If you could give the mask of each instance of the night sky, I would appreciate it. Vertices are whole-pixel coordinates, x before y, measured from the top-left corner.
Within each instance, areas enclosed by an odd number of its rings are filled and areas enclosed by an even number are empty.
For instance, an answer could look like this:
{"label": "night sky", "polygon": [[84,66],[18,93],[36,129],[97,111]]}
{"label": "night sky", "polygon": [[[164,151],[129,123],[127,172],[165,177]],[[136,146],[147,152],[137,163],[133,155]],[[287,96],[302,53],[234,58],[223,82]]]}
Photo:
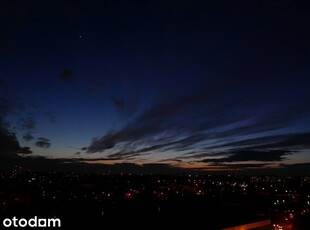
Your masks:
{"label": "night sky", "polygon": [[10,168],[16,165],[31,169],[68,170],[90,170],[106,172],[149,172],[160,173],[181,172],[185,170],[223,172],[284,173],[310,174],[310,8],[308,4],[290,0],[250,1],[192,1],[186,0],[166,1],[129,0],[75,1],[13,1],[5,0],[0,2],[0,168]]}

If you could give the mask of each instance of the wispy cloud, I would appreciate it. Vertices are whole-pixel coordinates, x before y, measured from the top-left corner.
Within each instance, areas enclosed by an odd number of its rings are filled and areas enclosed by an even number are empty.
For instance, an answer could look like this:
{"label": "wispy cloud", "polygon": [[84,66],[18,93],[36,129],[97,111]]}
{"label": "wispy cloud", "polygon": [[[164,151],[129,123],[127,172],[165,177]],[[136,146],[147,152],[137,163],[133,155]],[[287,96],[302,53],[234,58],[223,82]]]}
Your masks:
{"label": "wispy cloud", "polygon": [[34,136],[29,132],[27,132],[27,133],[23,135],[23,139],[26,141],[29,141],[34,139]]}
{"label": "wispy cloud", "polygon": [[42,148],[49,148],[51,145],[50,140],[46,138],[41,137],[36,139],[38,140],[35,142],[35,144],[36,146]]}
{"label": "wispy cloud", "polygon": [[94,139],[88,149],[88,153],[103,152],[104,150],[113,148],[116,144],[144,139],[170,130],[174,133],[179,128],[183,128],[182,120],[173,122],[173,119],[177,118],[181,118],[180,115],[188,116],[187,112],[191,109],[196,108],[211,101],[212,97],[220,92],[219,87],[209,89],[209,91],[202,91],[186,97],[159,104],[156,105],[147,110],[139,116],[132,122],[126,125],[121,129],[117,131],[111,131],[102,137]]}
{"label": "wispy cloud", "polygon": [[25,141],[29,141],[33,139],[34,139],[33,133],[35,132],[37,125],[37,123],[34,116],[32,115],[27,116],[29,117],[21,118],[19,121],[19,126],[21,131],[24,132],[23,138]]}
{"label": "wispy cloud", "polygon": [[[223,91],[234,91],[234,84],[229,88],[229,84],[219,85],[215,84],[215,86],[182,98],[170,99],[162,103],[158,103],[146,110],[119,130],[112,130],[100,138],[94,138],[87,148],[86,153],[102,152],[108,157],[121,157],[125,159],[129,157],[136,157],[146,154],[154,154],[166,152],[179,152],[180,156],[174,158],[184,160],[212,156],[216,153],[226,154],[230,152],[230,156],[214,161],[223,162],[248,161],[252,160],[263,161],[283,161],[286,155],[295,153],[298,149],[284,149],[280,142],[290,138],[301,138],[295,133],[294,137],[279,135],[269,135],[265,132],[275,131],[294,126],[294,122],[305,117],[310,112],[310,108],[305,105],[306,101],[292,105],[284,105],[273,109],[271,108],[258,113],[256,111],[257,107],[248,103],[253,99],[235,100],[222,96]],[[307,140],[301,140],[306,146]],[[260,133],[263,137],[256,137]],[[266,146],[273,143],[277,145]],[[227,152],[221,152],[223,148]]]}
{"label": "wispy cloud", "polygon": [[238,150],[229,152],[226,157],[221,158],[205,159],[201,161],[206,162],[211,162],[216,163],[227,162],[231,162],[252,161],[256,161],[260,162],[261,161],[266,162],[275,161],[279,161],[283,160],[283,156],[287,155],[292,154],[292,151],[284,150],[264,150],[266,151],[261,150],[241,149],[243,150]]}

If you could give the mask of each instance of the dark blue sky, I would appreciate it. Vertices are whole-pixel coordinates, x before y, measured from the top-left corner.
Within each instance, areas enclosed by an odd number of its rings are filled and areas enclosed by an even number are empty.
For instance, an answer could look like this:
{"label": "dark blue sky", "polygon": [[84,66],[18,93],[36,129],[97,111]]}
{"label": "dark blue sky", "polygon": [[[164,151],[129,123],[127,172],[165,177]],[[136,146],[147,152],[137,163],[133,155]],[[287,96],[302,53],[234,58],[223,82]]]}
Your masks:
{"label": "dark blue sky", "polygon": [[187,168],[206,171],[239,170],[258,172],[285,171],[292,173],[309,173],[310,155],[310,70],[309,41],[310,9],[308,4],[295,1],[127,1],[106,1],[1,1],[0,6],[0,107],[2,168],[22,163],[29,168],[93,167],[97,170],[169,172]]}

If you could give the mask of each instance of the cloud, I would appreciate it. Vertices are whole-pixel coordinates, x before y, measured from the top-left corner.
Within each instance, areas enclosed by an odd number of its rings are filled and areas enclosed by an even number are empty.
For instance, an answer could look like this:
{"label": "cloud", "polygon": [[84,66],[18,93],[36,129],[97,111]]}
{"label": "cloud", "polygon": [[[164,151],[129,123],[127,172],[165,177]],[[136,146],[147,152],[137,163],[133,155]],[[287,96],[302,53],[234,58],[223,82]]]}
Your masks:
{"label": "cloud", "polygon": [[87,147],[87,152],[90,153],[101,152],[107,149],[110,149],[114,147],[115,145],[115,139],[118,138],[114,135],[116,134],[107,134],[107,135],[99,139],[95,138],[92,141],[91,145]]}
{"label": "cloud", "polygon": [[20,146],[14,133],[10,133],[9,131],[4,128],[1,128],[0,133],[0,150],[3,157],[3,155],[7,156],[11,155],[12,156],[19,154],[30,154],[31,152],[29,148],[27,147],[20,147]]}
{"label": "cloud", "polygon": [[[0,91],[0,169],[10,169],[14,167],[24,156],[29,156],[32,152],[29,147],[22,147],[18,141],[15,133],[11,131],[13,129],[11,124],[7,122],[7,116],[12,114],[19,115],[18,111],[20,111],[22,107],[22,103],[20,101],[16,102],[11,98],[8,99],[2,96]],[[25,126],[32,128],[32,124],[28,122]]]}
{"label": "cloud", "polygon": [[21,157],[20,154],[25,155],[31,154],[32,152],[29,147],[21,147],[14,133],[10,132],[7,128],[7,125],[4,125],[4,120],[0,115],[0,163],[1,169],[5,169],[11,167],[13,167],[16,163]]}
{"label": "cloud", "polygon": [[20,130],[25,132],[23,136],[23,138],[25,141],[29,141],[33,139],[34,138],[33,134],[36,128],[37,124],[37,123],[33,115],[29,115],[28,117],[22,118],[18,121],[19,125],[18,125]]}
{"label": "cloud", "polygon": [[34,139],[34,136],[30,133],[29,132],[27,133],[24,135],[23,134],[23,138],[25,141],[29,141]]}
{"label": "cloud", "polygon": [[159,149],[162,148],[162,145],[153,145],[155,146],[145,147],[147,148],[142,148],[134,150],[129,150],[129,152],[126,148],[118,152],[111,154],[108,155],[109,158],[117,158],[122,159],[135,156],[138,156],[142,154],[144,155],[148,152],[154,151]]}
{"label": "cloud", "polygon": [[36,139],[38,140],[35,142],[35,144],[36,146],[42,148],[49,148],[51,145],[50,140],[46,138],[41,137]]}
{"label": "cloud", "polygon": [[66,69],[64,69],[61,74],[60,76],[60,80],[63,81],[70,81],[75,79],[75,74],[72,70]]}
{"label": "cloud", "polygon": [[[117,144],[122,142],[126,142],[138,140],[157,133],[167,128],[165,123],[164,118],[170,114],[175,112],[171,111],[164,111],[159,108],[155,108],[151,110],[153,111],[148,111],[143,114],[134,121],[126,125],[125,127],[118,131],[112,131],[108,133],[99,139],[95,138],[92,142],[88,148],[88,153],[101,152],[105,150],[113,148]],[[170,107],[166,109],[170,110]]]}
{"label": "cloud", "polygon": [[269,148],[278,148],[283,147],[281,148],[288,147],[294,147],[298,149],[299,148],[309,148],[310,146],[310,133],[297,133],[299,134],[294,134],[286,135],[282,140],[275,143],[271,143],[263,145],[260,147]]}
{"label": "cloud", "polygon": [[[86,158],[81,157],[77,158],[70,158],[70,160],[73,160],[83,162],[97,162],[108,161],[112,161],[114,160],[115,161],[123,159],[121,158],[115,158],[117,157],[113,158],[104,157],[92,158]],[[82,153],[78,152],[74,154],[79,155]]]}
{"label": "cloud", "polygon": [[305,102],[297,105],[291,106],[287,106],[282,108],[278,108],[261,115],[250,117],[251,122],[246,124],[223,131],[218,133],[215,137],[219,138],[223,138],[229,136],[236,136],[247,135],[255,133],[270,131],[279,129],[290,126],[299,119],[301,119],[306,116],[310,111],[309,105],[307,106],[310,101],[305,101]]}
{"label": "cloud", "polygon": [[266,162],[275,161],[279,161],[283,160],[283,156],[288,155],[293,153],[292,151],[286,150],[261,150],[241,149],[243,150],[238,150],[227,153],[228,156],[221,158],[205,159],[201,161],[204,162],[211,162],[213,163],[230,162],[253,161],[261,161]]}
{"label": "cloud", "polygon": [[[135,173],[173,173],[190,172],[192,171],[167,164],[158,163],[138,165],[133,163],[113,164],[102,164],[102,161],[121,160],[147,153],[153,153],[153,151],[161,151],[169,147],[182,148],[188,145],[193,145],[201,142],[207,135],[200,133],[190,133],[177,139],[171,138],[173,133],[156,138],[150,138],[151,132],[144,138],[142,131],[150,129],[149,124],[142,124],[137,133],[134,128],[129,126],[121,132],[107,134],[103,142],[97,144],[110,143],[114,147],[120,144],[119,139],[127,143],[116,149],[120,150],[104,157],[94,158],[88,158],[78,157],[70,159],[61,158],[57,159],[52,159],[43,157],[31,156],[29,147],[20,147],[15,135],[7,130],[3,116],[0,116],[0,164],[1,168],[11,168],[15,165],[20,165],[26,169],[37,170],[55,170],[92,172]],[[281,164],[279,168],[275,169],[268,168],[269,162],[275,162],[283,160],[285,156],[292,154],[297,149],[304,147],[309,147],[309,139],[310,133],[300,133],[288,135],[277,135],[266,137],[256,138],[228,143],[228,148],[231,147],[234,149],[227,152],[220,152],[216,153],[195,151],[187,155],[199,158],[205,158],[210,154],[217,157],[224,156],[223,158],[209,159],[204,159],[203,161],[214,167],[220,167],[224,170],[238,169],[246,173],[257,173],[262,172],[266,173],[287,174],[309,174],[309,163],[291,165]],[[147,143],[147,139],[150,144],[143,148],[135,141],[128,143],[129,134],[142,137],[142,143]],[[37,147],[48,148],[50,145],[50,139],[39,137],[36,143]],[[2,114],[6,114],[11,111],[8,105],[2,107]],[[32,128],[32,122],[26,123],[25,127]],[[90,147],[82,147],[80,151],[88,151]],[[247,163],[253,161],[261,161],[264,163]],[[182,163],[177,158],[176,163]],[[161,132],[159,128],[155,133]],[[102,150],[102,145],[97,147]],[[245,148],[235,149],[243,146]],[[23,158],[21,155],[29,156]],[[246,162],[244,163],[234,163],[236,162]],[[80,154],[75,155],[80,157]],[[104,146],[105,148],[110,146]]]}
{"label": "cloud", "polygon": [[9,161],[13,161],[19,157],[18,153],[19,154],[30,154],[31,152],[30,148],[28,147],[21,147],[16,137],[15,133],[11,132],[9,128],[10,128],[10,124],[6,122],[6,116],[14,111],[13,107],[14,107],[10,101],[3,98],[0,98],[0,158],[1,158],[3,162]]}
{"label": "cloud", "polygon": [[[194,160],[212,163],[228,163],[253,161],[270,162],[283,162],[287,155],[293,154],[308,146],[309,140],[305,135],[299,136],[295,133],[290,136],[286,134],[279,134],[282,129],[290,128],[291,132],[298,131],[295,126],[301,119],[306,119],[310,112],[307,99],[289,103],[279,102],[279,98],[273,101],[270,97],[271,93],[255,92],[251,89],[252,83],[248,80],[246,86],[240,86],[242,79],[222,79],[218,81],[215,80],[201,90],[191,91],[184,96],[178,97],[172,95],[145,108],[141,108],[129,122],[116,130],[111,130],[102,136],[93,139],[85,152],[90,153],[103,153],[107,158],[138,159],[145,154],[165,156],[169,159],[188,161]],[[114,101],[115,106],[122,108],[122,102]],[[300,143],[293,146],[292,139],[297,138]],[[259,88],[263,89],[266,84],[261,81]],[[270,133],[279,133],[274,136]],[[214,159],[206,159],[210,157]]]}
{"label": "cloud", "polygon": [[218,162],[212,162],[211,166],[218,166],[227,168],[227,170],[234,168],[235,169],[239,169],[241,170],[251,168],[264,168],[270,164],[264,163],[242,163],[244,164],[230,163],[230,164]]}
{"label": "cloud", "polygon": [[20,120],[21,126],[21,128],[28,131],[33,130],[36,128],[36,122],[33,116],[31,116],[33,115],[29,116]]}
{"label": "cloud", "polygon": [[[3,97],[1,98],[0,99],[0,118],[2,127],[6,127],[7,131],[11,131],[14,130],[14,132],[22,132],[23,134],[22,138],[26,141],[29,141],[33,139],[33,134],[36,130],[37,124],[35,117],[32,113],[28,113],[28,115],[25,115],[25,110],[26,106],[25,105],[21,99],[17,99],[13,97],[7,97],[11,99],[5,99],[7,98]],[[8,115],[13,115],[11,114],[17,115],[18,119],[17,123],[11,124],[5,121]]]}
{"label": "cloud", "polygon": [[[213,156],[215,155],[213,154],[209,152],[201,152],[193,151],[188,153],[187,153],[181,156],[179,156],[173,159],[194,159],[192,158],[198,159],[210,156],[212,155]],[[220,156],[223,156],[223,153],[220,153]],[[214,154],[216,155],[218,154]]]}
{"label": "cloud", "polygon": [[234,141],[223,144],[221,144],[215,147],[221,148],[225,147],[226,148],[250,148],[271,149],[269,148],[278,149],[286,149],[299,150],[310,147],[310,133],[306,132],[307,133],[295,133],[289,134],[273,135],[254,138],[238,141]]}

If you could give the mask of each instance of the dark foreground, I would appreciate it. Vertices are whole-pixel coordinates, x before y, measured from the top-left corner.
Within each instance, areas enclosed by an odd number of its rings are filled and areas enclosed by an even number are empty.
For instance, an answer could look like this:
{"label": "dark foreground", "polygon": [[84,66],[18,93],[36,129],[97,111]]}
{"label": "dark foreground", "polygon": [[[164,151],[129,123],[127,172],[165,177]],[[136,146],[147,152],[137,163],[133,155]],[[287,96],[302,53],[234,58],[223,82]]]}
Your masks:
{"label": "dark foreground", "polygon": [[271,220],[271,225],[261,229],[276,229],[273,224],[282,226],[282,229],[310,229],[310,177],[280,177],[266,176],[262,177],[222,176],[179,175],[175,176],[145,175],[110,175],[45,172],[19,172],[15,170],[11,171],[1,172],[0,183],[0,208],[1,226],[4,219],[13,217],[29,219],[35,216],[39,218],[59,218],[63,229],[70,229],[77,227],[84,229],[117,229],[117,227],[125,227],[131,229],[164,228],[167,224],[174,229],[222,229],[263,220]]}

